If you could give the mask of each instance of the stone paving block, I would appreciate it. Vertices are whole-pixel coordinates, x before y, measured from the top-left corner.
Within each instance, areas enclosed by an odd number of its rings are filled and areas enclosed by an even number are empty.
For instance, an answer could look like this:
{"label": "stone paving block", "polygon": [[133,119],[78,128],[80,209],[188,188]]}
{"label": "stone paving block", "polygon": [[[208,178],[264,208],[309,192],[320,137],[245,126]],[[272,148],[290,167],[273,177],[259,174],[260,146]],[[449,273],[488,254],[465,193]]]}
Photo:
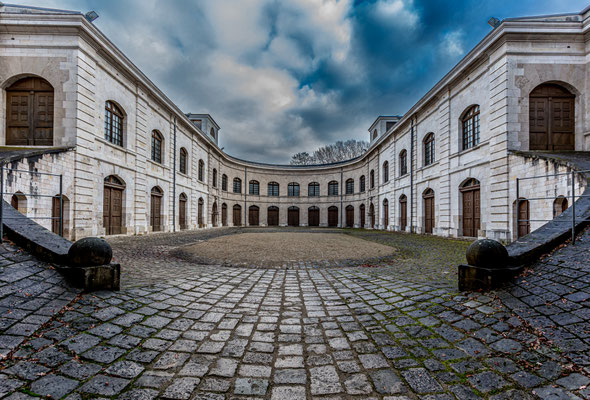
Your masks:
{"label": "stone paving block", "polygon": [[500,376],[492,372],[483,372],[478,374],[468,377],[468,381],[473,385],[473,387],[481,392],[486,393],[495,390],[500,389],[507,386],[507,382]]}
{"label": "stone paving block", "polygon": [[332,366],[324,366],[320,367],[310,368],[311,384],[311,393],[314,395],[320,395],[341,393],[342,389],[336,369]]}
{"label": "stone paving block", "polygon": [[200,382],[200,378],[183,377],[185,378],[180,378],[174,379],[166,389],[163,395],[163,398],[170,399],[175,399],[182,400],[189,399],[192,393]]}
{"label": "stone paving block", "polygon": [[128,361],[119,361],[109,366],[105,371],[107,374],[130,379],[137,377],[144,369],[144,367],[134,362]]}
{"label": "stone paving block", "polygon": [[60,367],[59,371],[65,375],[81,380],[85,380],[99,372],[102,368],[101,366],[96,364],[87,362],[83,363],[76,361],[71,361],[66,364]]}
{"label": "stone paving block", "polygon": [[99,345],[94,347],[82,354],[83,358],[102,363],[111,363],[117,359],[125,353],[125,350],[115,347]]}
{"label": "stone paving block", "polygon": [[402,375],[407,382],[414,391],[418,393],[426,393],[439,392],[443,390],[441,386],[430,374],[426,369],[420,368],[416,368],[414,369],[410,369],[402,372]]}
{"label": "stone paving block", "polygon": [[31,390],[35,393],[43,396],[52,397],[58,399],[64,396],[74,390],[79,385],[78,381],[61,376],[50,374],[51,375],[46,375],[32,383]]}
{"label": "stone paving block", "polygon": [[263,379],[249,378],[237,378],[235,382],[235,386],[234,393],[238,395],[257,396],[264,396],[268,389],[268,380]]}
{"label": "stone paving block", "polygon": [[150,389],[132,389],[122,394],[119,397],[120,400],[151,400],[155,399],[158,395],[158,391]]}
{"label": "stone paving block", "polygon": [[344,381],[344,385],[347,393],[353,395],[368,394],[372,392],[372,387],[368,380],[366,375],[362,374],[356,374],[351,376]]}
{"label": "stone paving block", "polygon": [[119,378],[102,375],[98,375],[91,379],[82,386],[80,390],[81,392],[95,394],[105,396],[113,396],[118,394],[128,385],[130,381],[126,379]]}
{"label": "stone paving block", "polygon": [[224,358],[219,358],[215,363],[208,374],[213,375],[230,378],[234,376],[238,365],[238,361],[234,359]]}
{"label": "stone paving block", "polygon": [[64,341],[60,344],[74,352],[79,354],[95,346],[102,341],[97,337],[87,334],[83,333],[73,337]]}
{"label": "stone paving block", "polygon": [[369,374],[372,380],[377,392],[381,394],[397,394],[406,392],[408,390],[406,388],[398,376],[391,370],[379,370],[375,371],[371,371]]}

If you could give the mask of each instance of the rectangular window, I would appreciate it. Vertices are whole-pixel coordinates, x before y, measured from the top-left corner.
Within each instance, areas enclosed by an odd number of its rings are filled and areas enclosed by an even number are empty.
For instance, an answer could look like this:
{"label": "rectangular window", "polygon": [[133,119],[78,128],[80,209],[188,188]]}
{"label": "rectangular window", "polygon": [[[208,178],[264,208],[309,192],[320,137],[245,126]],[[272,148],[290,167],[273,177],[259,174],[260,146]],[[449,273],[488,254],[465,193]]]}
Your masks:
{"label": "rectangular window", "polygon": [[288,185],[288,196],[293,197],[298,197],[300,194],[300,189],[299,185]]}
{"label": "rectangular window", "polygon": [[241,181],[239,179],[235,179],[233,183],[233,192],[236,193],[241,193]]}
{"label": "rectangular window", "polygon": [[275,183],[272,183],[268,185],[268,196],[279,196],[279,185]]}
{"label": "rectangular window", "polygon": [[351,179],[346,182],[346,194],[353,194],[354,192],[354,181]]}
{"label": "rectangular window", "polygon": [[333,196],[338,195],[338,183],[334,182],[330,182],[328,186],[328,194],[329,196]]}
{"label": "rectangular window", "polygon": [[259,183],[255,181],[250,181],[249,184],[249,194],[252,195],[259,195]]}

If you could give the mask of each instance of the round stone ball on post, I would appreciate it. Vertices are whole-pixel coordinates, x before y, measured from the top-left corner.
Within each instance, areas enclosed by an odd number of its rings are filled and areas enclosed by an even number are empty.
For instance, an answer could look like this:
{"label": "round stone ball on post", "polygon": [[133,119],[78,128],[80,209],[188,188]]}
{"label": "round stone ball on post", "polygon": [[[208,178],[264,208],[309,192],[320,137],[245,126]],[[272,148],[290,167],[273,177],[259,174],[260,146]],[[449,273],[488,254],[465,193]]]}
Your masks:
{"label": "round stone ball on post", "polygon": [[490,239],[480,239],[473,242],[468,248],[466,254],[466,258],[469,265],[489,269],[503,269],[508,267],[508,260],[509,256],[506,247],[498,241]]}
{"label": "round stone ball on post", "polygon": [[109,264],[112,258],[112,247],[103,239],[95,237],[88,237],[79,240],[72,244],[68,252],[68,257],[70,266],[75,267],[85,267],[105,265]]}

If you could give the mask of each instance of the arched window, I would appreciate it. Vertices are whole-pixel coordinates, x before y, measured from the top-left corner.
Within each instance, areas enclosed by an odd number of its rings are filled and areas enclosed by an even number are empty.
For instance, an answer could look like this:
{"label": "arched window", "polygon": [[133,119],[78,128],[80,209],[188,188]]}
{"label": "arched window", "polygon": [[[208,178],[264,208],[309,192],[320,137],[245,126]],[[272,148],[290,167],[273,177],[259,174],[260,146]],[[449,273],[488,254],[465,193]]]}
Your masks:
{"label": "arched window", "polygon": [[124,115],[120,108],[111,101],[107,101],[105,104],[105,139],[109,142],[119,146],[123,146],[123,123]]}
{"label": "arched window", "polygon": [[405,149],[400,152],[399,156],[400,176],[406,175],[408,173],[407,158],[407,152]]}
{"label": "arched window", "polygon": [[479,105],[474,105],[465,111],[461,120],[462,122],[462,142],[463,150],[471,148],[479,144],[480,136],[480,109]]}
{"label": "arched window", "polygon": [[424,150],[424,165],[427,166],[432,164],[435,160],[435,148],[434,133],[431,132],[426,135],[423,142]]}
{"label": "arched window", "polygon": [[360,193],[365,192],[366,188],[365,181],[365,177],[363,174],[360,178],[359,187],[360,185]]}
{"label": "arched window", "polygon": [[201,159],[200,158],[198,165],[198,180],[202,182],[204,181],[204,161]]}
{"label": "arched window", "polygon": [[389,165],[388,161],[385,161],[383,164],[383,183],[388,182],[389,178]]}
{"label": "arched window", "polygon": [[223,191],[227,191],[228,189],[228,178],[226,174],[223,174],[222,177],[222,189]]}
{"label": "arched window", "polygon": [[267,190],[268,196],[279,196],[279,184],[276,182],[269,182],[267,186]]}
{"label": "arched window", "polygon": [[258,195],[260,194],[259,187],[259,182],[255,180],[251,180],[249,183],[249,194],[252,195]]}
{"label": "arched window", "polygon": [[328,195],[331,196],[335,196],[339,194],[338,191],[338,182],[336,181],[330,181],[328,184]]}
{"label": "arched window", "polygon": [[213,187],[217,187],[217,171],[214,167],[212,174],[212,185]]}
{"label": "arched window", "polygon": [[568,200],[566,197],[562,196],[558,196],[555,200],[553,204],[553,216],[554,218],[558,216],[568,208]]}
{"label": "arched window", "polygon": [[234,178],[233,183],[233,193],[241,193],[241,179],[239,178]]}
{"label": "arched window", "polygon": [[346,194],[353,194],[354,192],[354,180],[351,178],[350,178],[346,180]]}
{"label": "arched window", "polygon": [[162,158],[163,138],[162,136],[157,130],[152,131],[151,153],[151,157],[152,161],[159,163],[162,163]]}
{"label": "arched window", "polygon": [[315,197],[320,196],[320,187],[319,183],[315,182],[311,182],[313,183],[309,183],[308,188],[308,196],[311,197]]}
{"label": "arched window", "polygon": [[372,190],[375,186],[375,177],[374,170],[371,170],[370,173],[370,187]]}
{"label": "arched window", "polygon": [[300,187],[298,183],[293,182],[288,184],[288,196],[291,197],[299,197],[300,193]]}
{"label": "arched window", "polygon": [[187,174],[187,165],[188,153],[186,149],[181,147],[180,151],[179,162],[179,169],[181,173],[186,174]]}

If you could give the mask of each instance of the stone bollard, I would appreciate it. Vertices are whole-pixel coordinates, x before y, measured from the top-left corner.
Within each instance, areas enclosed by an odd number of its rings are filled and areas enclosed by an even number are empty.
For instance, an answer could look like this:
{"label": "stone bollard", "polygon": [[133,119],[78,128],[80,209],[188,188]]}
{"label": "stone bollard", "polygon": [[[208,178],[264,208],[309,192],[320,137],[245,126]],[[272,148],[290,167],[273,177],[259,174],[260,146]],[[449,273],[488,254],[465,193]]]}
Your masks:
{"label": "stone bollard", "polygon": [[119,290],[120,286],[120,265],[116,263],[110,263],[112,256],[112,248],[104,239],[93,237],[87,237],[73,243],[68,252],[69,267],[64,270],[73,281],[73,285],[86,291],[105,290]]}
{"label": "stone bollard", "polygon": [[466,254],[468,265],[459,265],[458,270],[458,274],[459,280],[458,285],[460,291],[488,290],[496,288],[514,277],[519,268],[509,267],[508,262],[509,257],[506,248],[500,242],[490,239],[481,239],[473,242],[468,248]]}

